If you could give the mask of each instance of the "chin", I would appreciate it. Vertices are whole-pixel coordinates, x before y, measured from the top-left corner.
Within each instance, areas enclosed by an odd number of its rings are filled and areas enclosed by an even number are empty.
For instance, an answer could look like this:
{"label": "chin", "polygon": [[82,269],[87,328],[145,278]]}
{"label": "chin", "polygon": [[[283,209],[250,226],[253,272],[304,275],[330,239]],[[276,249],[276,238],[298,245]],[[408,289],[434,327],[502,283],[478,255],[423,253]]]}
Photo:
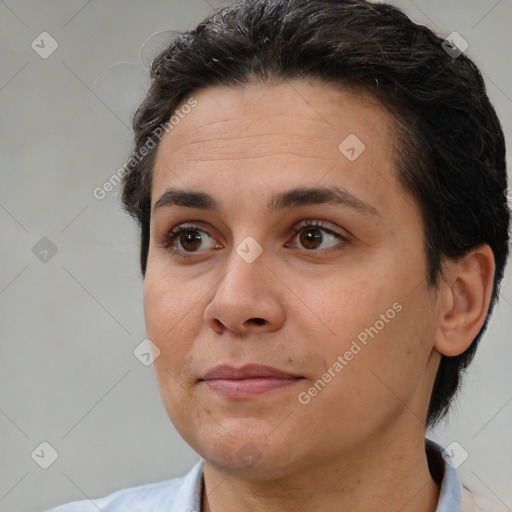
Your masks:
{"label": "chin", "polygon": [[292,443],[284,430],[279,433],[275,432],[277,425],[264,420],[251,418],[231,418],[227,421],[220,421],[214,425],[210,424],[206,427],[196,430],[197,434],[190,436],[184,436],[185,441],[202,457],[213,465],[229,472],[234,471],[238,474],[254,475],[255,479],[259,475],[267,480],[270,474],[285,473],[292,460],[290,456],[292,450],[296,457],[298,442]]}

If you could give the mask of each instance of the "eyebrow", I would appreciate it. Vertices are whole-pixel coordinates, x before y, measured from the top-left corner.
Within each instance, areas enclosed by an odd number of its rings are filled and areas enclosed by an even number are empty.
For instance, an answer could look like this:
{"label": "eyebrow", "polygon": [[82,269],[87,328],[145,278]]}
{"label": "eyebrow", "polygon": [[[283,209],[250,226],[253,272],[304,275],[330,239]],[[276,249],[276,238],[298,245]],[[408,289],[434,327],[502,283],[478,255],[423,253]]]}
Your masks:
{"label": "eyebrow", "polygon": [[[348,206],[362,213],[378,216],[382,216],[376,208],[344,189],[336,186],[332,187],[316,187],[312,188],[300,187],[274,194],[267,205],[270,212],[302,207],[310,205],[327,204],[340,204]],[[206,210],[210,210],[216,213],[221,213],[221,207],[219,202],[206,192],[201,191],[185,190],[177,188],[168,188],[155,203],[153,213],[158,209],[167,206],[176,206]]]}

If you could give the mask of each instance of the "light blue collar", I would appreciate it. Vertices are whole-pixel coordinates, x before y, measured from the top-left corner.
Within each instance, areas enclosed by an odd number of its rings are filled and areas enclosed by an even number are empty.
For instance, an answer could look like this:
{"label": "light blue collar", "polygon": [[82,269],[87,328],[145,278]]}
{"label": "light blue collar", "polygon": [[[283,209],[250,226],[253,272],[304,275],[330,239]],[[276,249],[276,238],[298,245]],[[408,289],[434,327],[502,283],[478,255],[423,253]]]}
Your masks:
{"label": "light blue collar", "polygon": [[449,457],[441,446],[430,440],[426,439],[426,443],[437,450],[442,456],[444,464],[444,476],[440,488],[440,492],[438,504],[436,512],[459,512],[462,500],[462,485],[458,475],[454,467],[449,462],[448,464]]}

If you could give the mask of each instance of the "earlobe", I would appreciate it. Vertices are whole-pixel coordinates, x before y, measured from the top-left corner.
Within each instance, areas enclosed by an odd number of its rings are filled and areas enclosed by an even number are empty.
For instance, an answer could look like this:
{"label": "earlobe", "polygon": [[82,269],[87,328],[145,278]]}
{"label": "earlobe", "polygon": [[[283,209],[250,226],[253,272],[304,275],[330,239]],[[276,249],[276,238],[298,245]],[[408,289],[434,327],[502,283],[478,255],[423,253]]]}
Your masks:
{"label": "earlobe", "polygon": [[438,323],[434,345],[437,351],[446,356],[455,356],[464,352],[470,345],[479,332],[485,321],[489,307],[492,292],[495,269],[494,254],[486,243],[472,250],[472,251],[458,261],[451,261],[446,264],[445,278],[440,282],[439,293]]}

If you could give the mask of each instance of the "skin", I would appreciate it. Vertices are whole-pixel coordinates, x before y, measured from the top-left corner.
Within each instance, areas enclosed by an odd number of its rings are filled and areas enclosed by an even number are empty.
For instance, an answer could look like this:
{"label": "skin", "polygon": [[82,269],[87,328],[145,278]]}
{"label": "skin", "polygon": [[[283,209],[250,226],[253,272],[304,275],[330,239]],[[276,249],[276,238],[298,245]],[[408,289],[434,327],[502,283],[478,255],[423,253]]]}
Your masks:
{"label": "skin", "polygon": [[[422,221],[416,202],[401,188],[395,176],[393,123],[386,111],[369,97],[315,82],[301,80],[277,85],[252,84],[242,88],[210,87],[193,93],[198,105],[161,140],[155,160],[152,193],[152,207],[168,187],[207,192],[221,204],[221,212],[167,205],[152,211],[150,244],[144,287],[144,304],[147,334],[161,352],[153,363],[162,399],[170,419],[187,443],[204,458],[205,489],[202,502],[203,511],[389,510],[432,512],[436,509],[440,489],[429,474],[424,448],[426,411],[441,353],[456,355],[467,348],[483,324],[489,304],[494,266],[492,251],[484,244],[459,262],[447,262],[438,291],[427,288]],[[242,400],[219,395],[198,379],[220,362],[238,367],[248,363],[266,364],[303,377],[290,386]],[[374,216],[342,204],[317,204],[279,211],[267,210],[270,195],[300,186],[339,186],[370,205],[380,213]],[[307,405],[298,400],[349,348],[363,330],[373,325],[397,302],[402,308],[331,380]],[[180,259],[158,244],[172,228],[188,222],[200,223],[201,246],[186,245],[190,259]],[[355,134],[367,146],[357,159],[350,162],[337,147],[350,134]],[[263,252],[250,264],[235,251],[248,236],[257,241]],[[305,220],[324,220],[324,227],[311,229],[322,241],[308,246],[304,228],[296,234],[291,229]],[[347,236],[347,243],[329,235],[323,228]],[[174,248],[187,252],[177,239]],[[251,463],[239,453],[252,455]]]}

